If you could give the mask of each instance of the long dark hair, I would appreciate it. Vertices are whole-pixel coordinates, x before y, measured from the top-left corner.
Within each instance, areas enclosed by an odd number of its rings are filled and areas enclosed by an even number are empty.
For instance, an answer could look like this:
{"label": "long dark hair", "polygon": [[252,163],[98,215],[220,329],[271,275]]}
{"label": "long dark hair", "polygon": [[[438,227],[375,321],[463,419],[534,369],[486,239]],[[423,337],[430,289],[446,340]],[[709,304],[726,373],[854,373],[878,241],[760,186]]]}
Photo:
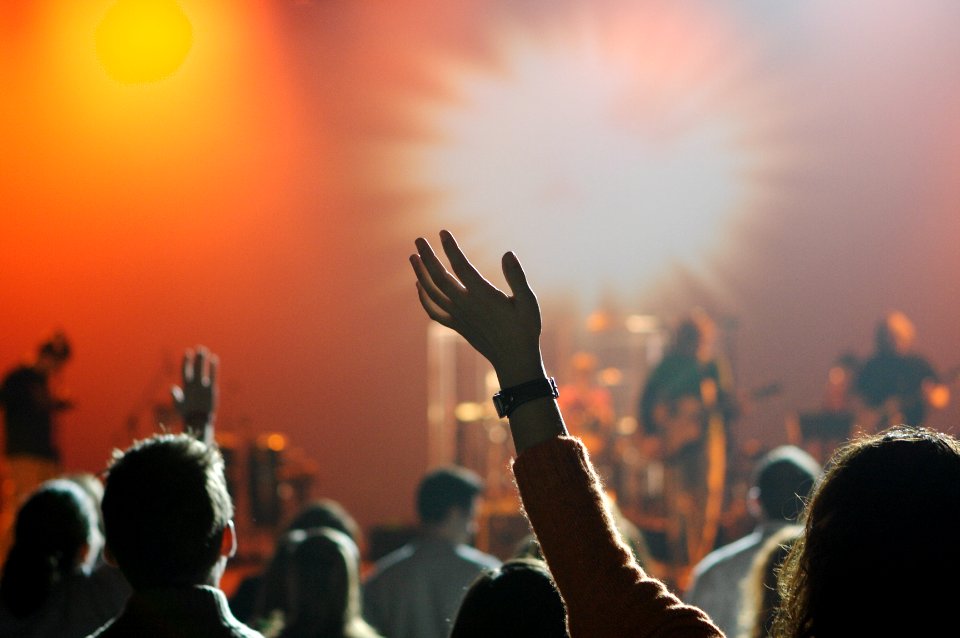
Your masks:
{"label": "long dark hair", "polygon": [[43,484],[25,500],[16,517],[14,543],[7,556],[0,582],[0,600],[14,616],[22,618],[30,615],[41,607],[61,580],[77,569],[82,560],[81,551],[97,532],[97,516],[92,502],[79,486],[67,480],[53,480]]}
{"label": "long dark hair", "polygon": [[784,563],[779,583],[783,603],[774,625],[774,636],[785,638],[827,638],[856,635],[925,635],[924,627],[933,630],[960,596],[960,583],[953,576],[960,568],[960,543],[956,542],[960,523],[960,443],[949,435],[902,425],[873,436],[860,438],[838,451],[820,484],[814,489],[802,533]]}
{"label": "long dark hair", "polygon": [[379,638],[378,634],[361,618],[360,588],[358,571],[359,555],[357,547],[345,533],[329,528],[318,528],[310,530],[297,530],[288,535],[285,551],[289,558],[283,562],[284,603],[283,608],[285,626],[280,634],[280,638]]}

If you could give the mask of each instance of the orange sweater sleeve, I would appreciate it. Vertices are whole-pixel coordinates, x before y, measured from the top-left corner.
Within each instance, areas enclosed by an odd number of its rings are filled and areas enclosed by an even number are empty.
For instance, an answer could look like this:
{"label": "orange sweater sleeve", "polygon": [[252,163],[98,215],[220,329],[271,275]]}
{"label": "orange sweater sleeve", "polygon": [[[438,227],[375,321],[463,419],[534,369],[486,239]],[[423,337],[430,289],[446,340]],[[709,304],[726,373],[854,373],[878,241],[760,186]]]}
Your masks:
{"label": "orange sweater sleeve", "polygon": [[722,638],[722,634],[701,610],[684,604],[658,580],[646,575],[622,541],[604,501],[601,485],[582,444],[574,437],[557,437],[526,450],[514,461],[513,469],[525,512],[532,525],[567,609],[570,638]]}

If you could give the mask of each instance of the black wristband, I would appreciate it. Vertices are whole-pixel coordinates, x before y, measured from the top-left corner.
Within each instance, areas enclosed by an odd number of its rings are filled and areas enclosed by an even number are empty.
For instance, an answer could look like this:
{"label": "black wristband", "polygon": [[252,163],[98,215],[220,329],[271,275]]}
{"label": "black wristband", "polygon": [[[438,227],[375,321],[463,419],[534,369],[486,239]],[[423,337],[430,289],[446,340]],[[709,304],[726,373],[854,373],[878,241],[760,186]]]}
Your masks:
{"label": "black wristband", "polygon": [[534,380],[503,389],[492,397],[494,405],[500,418],[509,417],[516,408],[529,401],[540,398],[557,398],[559,393],[555,379],[551,377]]}

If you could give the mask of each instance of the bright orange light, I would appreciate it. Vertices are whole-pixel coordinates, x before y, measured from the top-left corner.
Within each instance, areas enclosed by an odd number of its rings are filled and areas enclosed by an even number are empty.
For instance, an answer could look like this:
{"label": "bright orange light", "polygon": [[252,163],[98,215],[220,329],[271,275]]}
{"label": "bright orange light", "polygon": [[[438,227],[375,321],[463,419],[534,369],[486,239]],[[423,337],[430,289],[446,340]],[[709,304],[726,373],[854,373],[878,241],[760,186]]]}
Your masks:
{"label": "bright orange light", "polygon": [[273,451],[278,452],[282,451],[286,448],[287,440],[284,435],[277,433],[273,433],[266,436],[263,440],[265,443],[267,448]]}
{"label": "bright orange light", "polygon": [[176,0],[119,0],[107,12],[96,33],[96,47],[98,56],[106,72],[117,81],[126,84],[133,84],[157,82],[170,76],[180,68],[192,47],[193,35],[192,25]]}

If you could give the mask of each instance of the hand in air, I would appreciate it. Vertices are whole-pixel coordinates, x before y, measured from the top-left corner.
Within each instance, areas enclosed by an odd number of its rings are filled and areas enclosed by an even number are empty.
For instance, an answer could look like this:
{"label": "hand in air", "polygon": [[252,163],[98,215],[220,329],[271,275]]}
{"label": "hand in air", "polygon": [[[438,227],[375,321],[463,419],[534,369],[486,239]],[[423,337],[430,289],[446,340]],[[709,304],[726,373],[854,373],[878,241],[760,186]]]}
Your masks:
{"label": "hand in air", "polygon": [[213,422],[217,401],[217,393],[216,376],[219,358],[204,347],[198,346],[196,351],[188,349],[184,354],[182,368],[183,381],[181,386],[172,386],[171,392],[176,410],[181,416],[188,430],[194,430],[205,427]]}
{"label": "hand in air", "polygon": [[431,319],[458,332],[494,366],[503,388],[544,376],[539,344],[541,317],[537,299],[527,282],[525,274],[516,256],[510,251],[502,257],[502,270],[513,296],[505,294],[484,278],[468,260],[449,231],[441,231],[440,240],[453,272],[448,272],[424,237],[416,240],[417,254],[411,255],[410,260],[418,281],[417,288],[420,302]]}

